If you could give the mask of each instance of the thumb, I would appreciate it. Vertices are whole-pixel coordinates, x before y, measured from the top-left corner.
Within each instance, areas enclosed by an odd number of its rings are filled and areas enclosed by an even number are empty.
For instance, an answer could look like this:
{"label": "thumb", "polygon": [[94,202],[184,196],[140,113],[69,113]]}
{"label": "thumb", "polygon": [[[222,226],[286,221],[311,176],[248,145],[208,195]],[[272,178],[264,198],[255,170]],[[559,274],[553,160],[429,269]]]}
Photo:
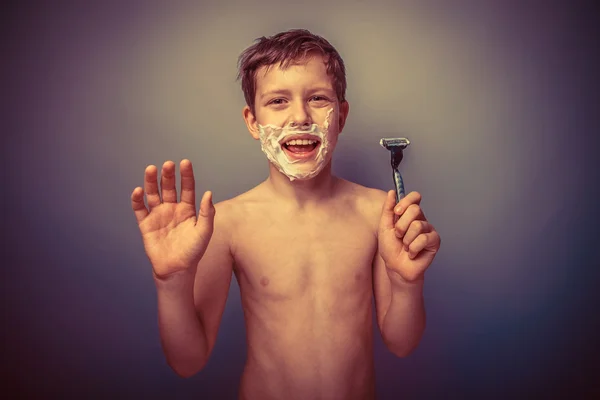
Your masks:
{"label": "thumb", "polygon": [[205,222],[208,222],[211,226],[214,220],[215,212],[215,208],[212,201],[212,191],[206,191],[203,196],[200,203],[199,218],[205,219]]}
{"label": "thumb", "polygon": [[387,196],[382,208],[381,218],[379,226],[380,230],[385,230],[394,229],[394,221],[395,217],[394,208],[396,204],[396,195],[395,191],[391,190],[387,192]]}

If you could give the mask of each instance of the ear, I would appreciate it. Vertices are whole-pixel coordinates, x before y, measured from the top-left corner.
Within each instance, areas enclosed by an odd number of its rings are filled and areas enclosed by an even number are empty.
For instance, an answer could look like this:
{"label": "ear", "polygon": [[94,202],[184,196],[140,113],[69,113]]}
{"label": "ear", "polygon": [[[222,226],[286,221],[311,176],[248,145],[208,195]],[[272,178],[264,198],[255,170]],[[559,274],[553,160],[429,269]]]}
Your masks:
{"label": "ear", "polygon": [[338,125],[339,129],[339,133],[341,133],[345,125],[346,120],[349,112],[349,104],[345,99],[340,105],[339,114]]}
{"label": "ear", "polygon": [[245,122],[249,132],[255,140],[259,140],[260,136],[259,135],[258,124],[255,116],[250,109],[250,107],[246,105],[242,111],[243,118]]}

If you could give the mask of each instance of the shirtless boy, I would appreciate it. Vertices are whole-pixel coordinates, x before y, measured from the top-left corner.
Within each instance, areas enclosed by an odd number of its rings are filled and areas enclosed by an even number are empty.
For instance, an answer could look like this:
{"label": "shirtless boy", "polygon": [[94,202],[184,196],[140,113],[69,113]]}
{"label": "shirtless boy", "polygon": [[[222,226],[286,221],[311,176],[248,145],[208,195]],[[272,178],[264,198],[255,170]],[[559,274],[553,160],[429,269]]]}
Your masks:
{"label": "shirtless boy", "polygon": [[242,114],[251,136],[258,141],[269,160],[269,178],[246,193],[213,206],[211,191],[204,192],[197,214],[194,177],[190,160],[180,162],[181,197],[178,203],[174,162],[168,161],[162,165],[159,195],[157,166],[146,167],[144,188],[135,188],[130,199],[152,267],[157,290],[160,337],[168,365],[181,377],[190,377],[204,368],[213,350],[233,273],[239,283],[247,333],[248,355],[240,386],[240,399],[375,399],[374,381],[372,303],[374,295],[378,327],[389,350],[399,357],[406,356],[418,345],[426,324],[423,296],[424,273],[440,247],[440,238],[419,207],[421,196],[413,191],[396,204],[395,193],[367,188],[331,175],[331,157],[349,112],[343,61],[335,49],[325,40],[306,31],[293,30],[260,40],[240,55],[240,73],[246,104]]}

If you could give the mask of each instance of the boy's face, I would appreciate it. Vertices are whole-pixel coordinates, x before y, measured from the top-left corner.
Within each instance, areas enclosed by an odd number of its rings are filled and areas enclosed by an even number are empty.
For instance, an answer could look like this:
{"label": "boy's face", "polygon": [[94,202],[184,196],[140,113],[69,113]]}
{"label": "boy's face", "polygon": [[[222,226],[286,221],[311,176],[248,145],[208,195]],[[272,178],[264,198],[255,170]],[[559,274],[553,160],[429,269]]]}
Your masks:
{"label": "boy's face", "polygon": [[255,115],[246,105],[243,111],[244,118],[252,136],[261,142],[262,149],[274,165],[291,179],[309,179],[317,175],[329,161],[345,122],[349,107],[347,102],[339,103],[331,78],[327,73],[323,57],[319,55],[315,55],[305,61],[297,64],[292,63],[286,70],[282,70],[278,64],[258,69],[256,76]]}

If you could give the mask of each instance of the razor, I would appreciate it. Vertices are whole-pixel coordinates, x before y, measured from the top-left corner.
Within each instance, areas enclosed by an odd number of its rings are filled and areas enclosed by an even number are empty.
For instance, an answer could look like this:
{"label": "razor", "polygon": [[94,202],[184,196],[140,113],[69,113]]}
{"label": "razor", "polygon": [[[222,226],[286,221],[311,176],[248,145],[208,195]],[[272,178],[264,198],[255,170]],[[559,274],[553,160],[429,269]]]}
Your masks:
{"label": "razor", "polygon": [[403,151],[411,142],[406,138],[384,138],[380,140],[380,145],[391,152],[391,164],[393,173],[393,177],[396,191],[396,202],[399,202],[405,195],[405,190],[403,180],[399,170],[399,166],[403,158]]}

